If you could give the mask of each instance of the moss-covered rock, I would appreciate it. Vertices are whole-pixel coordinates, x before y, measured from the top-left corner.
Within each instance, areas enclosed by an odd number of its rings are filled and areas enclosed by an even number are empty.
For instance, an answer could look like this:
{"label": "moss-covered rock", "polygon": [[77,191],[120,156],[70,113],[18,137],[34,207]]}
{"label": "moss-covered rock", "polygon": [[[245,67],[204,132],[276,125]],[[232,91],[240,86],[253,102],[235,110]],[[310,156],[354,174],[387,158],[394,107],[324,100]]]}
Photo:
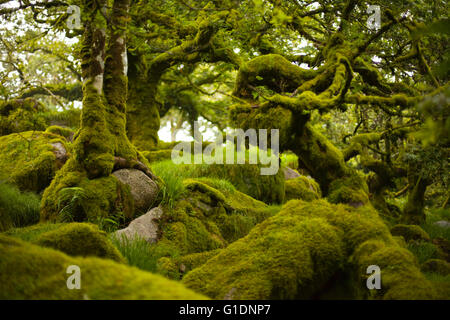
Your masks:
{"label": "moss-covered rock", "polygon": [[0,102],[0,136],[5,135],[32,130],[39,131],[45,130],[48,122],[43,113],[45,111],[45,107],[40,103],[34,99],[30,98],[18,99],[4,102]]}
{"label": "moss-covered rock", "polygon": [[[123,184],[112,175],[96,179],[89,179],[83,171],[78,171],[70,169],[72,164],[70,164],[59,171],[67,170],[69,171],[60,173],[59,178],[63,180],[55,179],[49,187],[44,191],[40,213],[41,221],[62,222],[90,222],[103,225],[104,229],[109,229],[109,222],[114,227],[132,219],[134,214],[134,205],[132,196],[129,187]],[[74,161],[72,165],[77,165]]]}
{"label": "moss-covered rock", "polygon": [[0,154],[2,155],[0,159],[0,179],[17,185],[22,190],[40,192],[46,188],[50,183],[55,175],[56,171],[63,165],[67,158],[70,150],[69,145],[61,136],[46,132],[34,131],[26,131],[28,132],[16,133],[0,137]]}
{"label": "moss-covered rock", "polygon": [[67,139],[65,140],[71,141],[73,140],[74,132],[73,130],[67,127],[65,127],[53,125],[53,126],[46,128],[45,132],[47,132],[59,135],[65,138]]}
{"label": "moss-covered rock", "polygon": [[[152,247],[152,256],[159,258],[177,258],[191,254],[204,252],[224,248],[230,243],[246,235],[258,223],[273,215],[279,208],[269,206],[246,195],[234,189],[232,185],[224,183],[220,180],[207,178],[189,179],[184,181],[186,193],[172,208],[168,207],[163,207],[163,213],[158,219],[158,240]],[[167,276],[179,279],[183,273],[179,266],[175,267],[173,261],[164,259],[158,263],[160,271]]]}
{"label": "moss-covered rock", "polygon": [[262,201],[268,204],[279,204],[283,202],[285,190],[285,182],[283,170],[279,169],[277,173],[273,175],[261,175],[261,169],[265,165],[257,164],[249,164],[248,159],[246,164],[182,164],[176,165],[169,160],[159,163],[169,166],[174,175],[186,178],[199,178],[201,177],[228,180],[239,191],[248,195],[255,199]]}
{"label": "moss-covered rock", "polygon": [[[153,274],[106,259],[90,257],[86,258],[74,258],[53,249],[40,247],[11,237],[0,235],[0,293],[0,299],[101,299],[105,300],[116,299],[202,299],[206,297],[195,293],[178,283]],[[79,266],[81,275],[81,288],[77,290],[69,290],[67,286],[68,279],[71,274],[66,272],[71,265]]]}
{"label": "moss-covered rock", "polygon": [[171,279],[181,279],[183,275],[193,269],[198,267],[202,265],[211,258],[218,254],[222,249],[217,249],[215,250],[207,251],[199,253],[195,253],[173,258],[167,257],[159,258],[157,266],[157,272]]}
{"label": "moss-covered rock", "polygon": [[399,224],[394,226],[391,230],[392,235],[402,236],[406,241],[413,241],[417,240],[430,241],[430,237],[420,226],[414,225],[409,225]]}
{"label": "moss-covered rock", "polygon": [[56,249],[72,256],[83,256],[81,257],[93,256],[110,259],[123,263],[126,261],[117,249],[113,245],[104,231],[99,230],[98,226],[88,223],[71,223],[67,224],[61,223],[41,223],[24,228],[15,228],[8,231],[4,234],[45,247]]}
{"label": "moss-covered rock", "polygon": [[369,196],[368,198],[369,191],[367,185],[362,177],[357,174],[348,177],[335,180],[330,184],[327,199],[332,203],[345,203],[350,205],[356,207],[362,206],[369,203]]}
{"label": "moss-covered rock", "polygon": [[296,178],[287,180],[285,183],[285,202],[294,199],[298,199],[302,200],[309,201],[315,200],[321,198],[321,192],[320,187],[312,178],[301,176]]}
{"label": "moss-covered rock", "polygon": [[450,263],[444,260],[438,259],[429,259],[421,265],[421,270],[424,272],[432,273],[436,273],[440,274],[444,276],[450,275]]}
{"label": "moss-covered rock", "polygon": [[172,149],[161,149],[163,150],[147,151],[142,151],[142,155],[151,163],[166,160],[171,159],[172,151]]}
{"label": "moss-covered rock", "polygon": [[247,236],[231,244],[201,266],[192,270],[181,280],[187,286],[212,298],[251,299],[287,299],[321,297],[325,291],[336,285],[336,275],[347,273],[353,298],[366,298],[372,295],[367,288],[365,283],[367,267],[374,264],[379,265],[382,271],[382,290],[374,297],[412,299],[434,298],[433,288],[420,272],[414,257],[408,250],[400,247],[390,234],[389,230],[372,207],[366,206],[357,208],[341,205],[334,205],[322,200],[308,202],[293,200],[287,203],[279,213],[254,227]]}
{"label": "moss-covered rock", "polygon": [[62,225],[59,229],[46,232],[37,237],[34,242],[40,246],[53,248],[72,256],[95,256],[114,260],[118,262],[125,262],[125,260],[119,252],[116,247],[114,247],[108,238],[106,232],[99,230],[97,225],[85,223],[70,223]]}

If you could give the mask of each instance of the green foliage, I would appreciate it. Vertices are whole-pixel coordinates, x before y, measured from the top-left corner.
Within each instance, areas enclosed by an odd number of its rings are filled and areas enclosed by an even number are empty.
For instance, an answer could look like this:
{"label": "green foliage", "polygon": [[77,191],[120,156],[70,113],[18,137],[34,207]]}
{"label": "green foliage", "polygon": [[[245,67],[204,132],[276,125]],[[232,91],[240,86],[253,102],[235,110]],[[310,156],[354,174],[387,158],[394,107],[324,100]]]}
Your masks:
{"label": "green foliage", "polygon": [[22,192],[15,186],[0,182],[0,232],[13,228],[22,227],[36,223],[39,221],[39,210],[40,200],[39,196],[31,192]]}
{"label": "green foliage", "polygon": [[430,236],[420,227],[416,225],[409,225],[399,224],[394,226],[391,230],[392,235],[394,235],[403,236],[406,241],[414,241],[419,240],[430,241]]}
{"label": "green foliage", "polygon": [[409,250],[414,254],[420,264],[422,264],[426,261],[430,259],[435,259],[440,257],[438,249],[435,245],[429,242],[421,241],[416,241],[408,243],[407,248]]}
{"label": "green foliage", "polygon": [[146,271],[155,272],[158,257],[154,255],[153,245],[148,243],[146,240],[137,237],[132,239],[129,239],[124,236],[120,238],[114,236],[110,236],[112,242],[117,248],[121,254],[127,261],[130,266],[133,266]]}

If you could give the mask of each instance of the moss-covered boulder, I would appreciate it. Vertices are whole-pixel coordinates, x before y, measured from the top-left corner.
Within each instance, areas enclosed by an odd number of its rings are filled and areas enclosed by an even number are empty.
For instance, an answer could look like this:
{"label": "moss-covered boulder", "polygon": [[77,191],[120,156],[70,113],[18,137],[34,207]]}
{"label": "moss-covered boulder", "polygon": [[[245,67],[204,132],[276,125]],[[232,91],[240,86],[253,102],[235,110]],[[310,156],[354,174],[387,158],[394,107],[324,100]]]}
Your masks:
{"label": "moss-covered boulder", "polygon": [[134,202],[130,187],[120,182],[115,176],[111,175],[95,179],[89,179],[86,173],[80,167],[80,165],[72,157],[59,172],[48,188],[44,191],[41,203],[41,208],[40,213],[41,221],[60,222],[91,222],[102,226],[102,229],[107,230],[117,229],[117,226],[130,221],[134,218]]}
{"label": "moss-covered boulder", "polygon": [[53,248],[72,256],[95,256],[114,260],[118,262],[125,262],[125,260],[119,252],[116,247],[114,247],[108,238],[106,232],[99,230],[97,225],[85,223],[71,223],[60,226],[62,227],[42,234],[33,242],[41,246]]}
{"label": "moss-covered boulder", "polygon": [[54,224],[50,223],[39,223],[39,224],[23,228],[16,228],[10,230],[4,234],[11,236],[45,247],[53,248],[72,256],[83,256],[81,257],[93,256],[110,259],[123,263],[126,261],[117,249],[110,241],[106,232],[99,230],[98,226],[90,223],[58,223]]}
{"label": "moss-covered boulder", "polygon": [[[246,235],[257,224],[274,214],[279,208],[275,206],[269,206],[238,191],[230,184],[225,183],[221,180],[205,178],[189,179],[184,181],[186,192],[182,198],[175,203],[173,207],[167,206],[162,208],[163,213],[154,222],[158,224],[157,240],[152,246],[152,255],[157,259],[165,257],[170,258],[178,258],[186,255],[224,248],[230,243]],[[167,260],[163,260],[158,264],[160,273],[179,279],[183,273],[179,267],[175,273],[171,264]]]}
{"label": "moss-covered boulder", "polygon": [[34,99],[30,98],[24,99],[17,99],[4,102],[0,102],[0,136],[32,130],[39,131],[45,130],[48,122],[43,113],[45,111],[45,107],[40,103]]}
{"label": "moss-covered boulder", "polygon": [[433,273],[437,273],[444,276],[450,275],[450,263],[444,260],[438,259],[429,259],[421,265],[421,270],[424,272]]}
{"label": "moss-covered boulder", "polygon": [[401,236],[408,242],[409,241],[430,241],[430,237],[420,226],[416,225],[412,225],[398,224],[391,228],[391,231],[392,235]]}
{"label": "moss-covered boulder", "polygon": [[160,161],[167,160],[171,159],[172,151],[172,149],[160,149],[162,150],[144,151],[141,152],[144,157],[151,163]]}
{"label": "moss-covered boulder", "polygon": [[151,179],[145,174],[141,171],[136,169],[121,169],[113,172],[112,175],[116,177],[121,183],[128,186],[134,201],[134,208],[140,213],[145,213],[154,206],[159,190],[157,183]]}
{"label": "moss-covered boulder", "polygon": [[2,155],[0,159],[0,180],[15,184],[22,190],[40,192],[46,188],[50,183],[55,175],[56,171],[61,168],[67,159],[70,148],[65,139],[58,135],[46,132],[34,131],[26,131],[28,132],[16,133],[0,137],[0,154]]}
{"label": "moss-covered boulder", "polygon": [[348,204],[354,207],[357,207],[365,205],[369,203],[369,190],[364,178],[355,173],[355,174],[349,177],[334,180],[330,185],[327,196],[328,201],[335,204],[342,203]]}
{"label": "moss-covered boulder", "polygon": [[[0,299],[100,299],[104,300],[119,299],[205,299],[202,295],[195,293],[178,283],[153,274],[106,259],[90,257],[86,258],[75,258],[50,248],[45,248],[11,237],[0,235],[0,286]],[[71,274],[67,272],[69,266],[78,266],[80,270],[80,289],[68,289],[67,282]]]}
{"label": "moss-covered boulder", "polygon": [[46,128],[45,132],[47,132],[59,135],[65,138],[66,140],[71,141],[73,140],[74,132],[73,130],[67,127],[53,125]]}
{"label": "moss-covered boulder", "polygon": [[[158,175],[158,169],[170,170],[170,175],[186,178],[202,178],[200,177],[228,180],[239,191],[248,195],[255,199],[262,201],[268,204],[280,204],[284,201],[285,185],[284,173],[281,167],[275,175],[261,175],[261,168],[266,166],[259,164],[251,164],[247,163],[241,164],[174,164],[170,159],[153,165],[154,171]],[[167,173],[162,174],[167,176]]]}
{"label": "moss-covered boulder", "polygon": [[298,199],[302,200],[309,201],[315,200],[321,198],[321,192],[320,187],[317,182],[311,178],[304,176],[299,176],[299,177],[292,179],[287,180],[285,184],[285,202],[294,199]]}
{"label": "moss-covered boulder", "polygon": [[[432,286],[419,271],[415,257],[407,250],[400,247],[390,234],[389,230],[372,207],[368,206],[355,208],[343,205],[334,205],[322,200],[308,202],[293,200],[287,203],[279,213],[254,227],[247,236],[233,243],[199,267],[186,274],[182,281],[187,286],[214,299],[278,299],[321,298],[338,286],[343,286],[348,289],[343,296],[334,296],[333,298],[353,298],[432,299],[435,293]],[[366,268],[371,265],[377,265],[382,269],[381,290],[368,290],[366,286]]]}

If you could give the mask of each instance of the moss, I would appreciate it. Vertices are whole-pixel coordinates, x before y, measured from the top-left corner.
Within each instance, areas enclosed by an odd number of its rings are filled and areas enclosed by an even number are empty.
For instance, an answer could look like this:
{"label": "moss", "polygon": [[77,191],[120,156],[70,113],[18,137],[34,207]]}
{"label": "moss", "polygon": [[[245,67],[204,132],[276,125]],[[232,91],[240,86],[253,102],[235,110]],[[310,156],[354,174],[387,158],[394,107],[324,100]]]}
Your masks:
{"label": "moss", "polygon": [[[110,260],[93,257],[86,258],[76,257],[70,257],[61,252],[49,248],[45,248],[30,244],[17,239],[0,235],[0,286],[0,299],[90,299],[95,300],[100,299],[104,300],[115,299],[204,299],[204,297],[187,289],[180,284],[163,278],[163,277],[139,270]],[[69,290],[66,283],[70,275],[67,272],[67,268],[72,265],[79,266],[81,274],[81,288],[77,290]]]}
{"label": "moss", "polygon": [[24,228],[16,228],[8,231],[4,234],[45,247],[52,248],[72,256],[93,256],[110,259],[123,263],[125,260],[119,252],[113,245],[105,232],[98,229],[98,226],[87,223],[71,223],[67,224],[61,223],[39,223],[39,224]]}
{"label": "moss", "polygon": [[[323,200],[308,202],[293,200],[287,203],[279,213],[254,227],[247,236],[231,244],[201,266],[192,270],[181,280],[187,286],[212,298],[219,299],[227,298],[236,299],[289,299],[314,297],[326,287],[337,273],[341,273],[345,270],[351,270],[353,275],[349,279],[352,283],[351,287],[357,287],[354,298],[367,298],[369,294],[364,279],[367,265],[378,264],[384,272],[382,278],[383,298],[429,298],[433,297],[431,286],[419,271],[415,259],[406,249],[399,247],[374,209],[369,206],[355,208],[342,205],[333,205]],[[397,265],[407,266],[408,273],[404,273]],[[378,257],[380,261],[373,259],[369,264],[365,252],[371,258]],[[364,268],[364,277],[360,272]]]}
{"label": "moss", "polygon": [[[196,253],[202,253],[224,248],[230,243],[244,236],[257,224],[274,214],[276,207],[271,207],[236,190],[231,184],[216,179],[202,178],[200,179],[188,179],[184,181],[186,191],[182,198],[176,202],[173,208],[165,207],[163,216],[159,219],[159,238],[156,244],[151,247],[151,255],[160,260],[158,264],[158,271],[168,276],[179,279],[183,273],[179,270],[180,265],[177,261],[175,265],[173,259]],[[162,257],[172,258],[161,260]]]}
{"label": "moss", "polygon": [[5,135],[32,130],[41,131],[45,129],[48,123],[43,115],[45,109],[42,104],[31,98],[24,99],[20,99],[3,102],[0,102],[0,136]]}
{"label": "moss", "polygon": [[164,149],[166,150],[148,151],[143,151],[142,154],[150,163],[166,160],[171,159],[172,150],[170,149]]}
{"label": "moss", "polygon": [[315,200],[321,198],[321,193],[320,186],[311,178],[301,176],[294,179],[287,180],[285,183],[285,202],[294,199],[298,199],[302,200],[309,201]]}
{"label": "moss", "polygon": [[376,240],[371,240],[364,243],[358,247],[352,257],[353,261],[360,266],[359,273],[363,279],[368,277],[366,270],[367,266],[376,265],[381,269],[381,290],[373,290],[371,293],[371,298],[394,299],[392,300],[402,299],[412,300],[433,299],[436,297],[436,291],[432,285],[419,270],[416,259],[409,251],[399,247],[393,246],[388,246],[383,242]]}
{"label": "moss", "polygon": [[[279,129],[279,144],[280,150],[284,150],[291,142],[294,124],[296,119],[293,116],[291,111],[279,106],[267,109],[265,108],[252,108],[246,105],[234,105],[229,108],[229,117],[232,124],[236,127],[245,130],[252,128],[258,129],[256,128],[267,129],[268,134],[273,129]],[[268,135],[268,146],[270,143],[270,135]]]}
{"label": "moss", "polygon": [[71,129],[67,127],[63,127],[55,125],[49,127],[44,131],[47,132],[59,135],[65,138],[69,141],[72,140],[74,133],[75,132]]}
{"label": "moss", "polygon": [[69,223],[61,226],[57,229],[43,233],[37,237],[34,243],[44,247],[53,248],[72,256],[95,256],[114,260],[118,262],[124,263],[125,260],[116,248],[112,244],[109,240],[106,233],[98,229],[96,225],[85,223]]}
{"label": "moss", "polygon": [[444,260],[438,259],[430,259],[426,261],[421,265],[421,270],[424,272],[433,273],[437,273],[444,276],[450,275],[450,263]]}
{"label": "moss", "polygon": [[179,280],[187,273],[193,269],[203,265],[206,261],[215,256],[222,250],[220,248],[215,250],[207,251],[199,253],[195,253],[186,255],[179,257],[173,258],[165,257],[158,259],[157,269],[157,273],[165,276],[171,279]]}
{"label": "moss", "polygon": [[56,154],[57,150],[52,144],[61,144],[68,153],[70,149],[66,141],[59,136],[51,133],[28,131],[27,132],[17,133],[0,137],[0,152],[2,156],[0,160],[0,179],[17,185],[21,190],[25,190],[39,192],[43,190],[48,186],[55,175],[56,171],[62,166],[63,159],[58,159]]}
{"label": "moss", "polygon": [[39,223],[34,225],[26,227],[20,228],[14,228],[9,230],[5,232],[5,235],[12,236],[20,239],[24,241],[30,241],[30,242],[34,241],[42,234],[51,231],[55,230],[61,227],[64,224],[58,223]]}
{"label": "moss", "polygon": [[420,226],[415,225],[411,225],[397,224],[399,225],[395,225],[391,230],[391,234],[401,236],[407,241],[418,240],[430,241],[430,237],[429,236]]}
{"label": "moss", "polygon": [[122,222],[132,220],[134,213],[134,202],[128,187],[124,185],[112,175],[95,179],[90,179],[86,177],[86,173],[80,169],[77,163],[74,159],[70,159],[64,168],[60,170],[51,184],[44,192],[41,204],[41,209],[40,213],[42,221],[50,221],[69,222],[73,221],[80,222],[86,221],[98,224],[107,219],[119,220],[118,222]]}
{"label": "moss", "polygon": [[362,206],[369,203],[368,193],[368,188],[363,178],[361,177],[355,172],[355,174],[349,177],[334,180],[329,187],[329,193],[327,197],[331,203],[346,203],[355,207]]}

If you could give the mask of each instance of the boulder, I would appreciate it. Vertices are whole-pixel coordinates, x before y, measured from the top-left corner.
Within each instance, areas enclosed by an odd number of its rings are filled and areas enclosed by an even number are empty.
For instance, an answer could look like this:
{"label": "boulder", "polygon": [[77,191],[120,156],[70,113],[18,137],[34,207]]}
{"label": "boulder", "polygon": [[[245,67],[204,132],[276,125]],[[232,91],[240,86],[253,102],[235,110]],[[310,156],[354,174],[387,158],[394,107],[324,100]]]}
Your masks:
{"label": "boulder", "polygon": [[287,167],[283,167],[282,169],[284,173],[285,180],[289,180],[294,179],[301,176],[300,175],[296,170],[295,170],[291,168]]}
{"label": "boulder", "polygon": [[450,263],[446,262],[445,260],[437,259],[429,259],[421,265],[421,270],[424,272],[437,273],[442,275],[445,276],[450,274]]}
{"label": "boulder", "polygon": [[[11,237],[0,234],[0,286],[0,300],[27,300],[31,299],[54,300],[80,300],[84,299],[97,300],[170,300],[182,299],[191,300],[205,299],[205,297],[186,288],[179,283],[154,274],[107,259],[95,257],[73,257],[52,248],[43,247]],[[68,266],[77,266],[81,272],[81,287],[76,290],[69,290],[66,284],[70,275]]]}
{"label": "boulder", "polygon": [[134,200],[135,209],[142,212],[147,212],[151,207],[155,201],[159,190],[158,185],[144,173],[142,171],[135,169],[121,169],[111,173],[122,183],[129,186],[131,194]]}
{"label": "boulder", "polygon": [[439,221],[437,221],[433,223],[434,225],[444,228],[450,228],[450,223],[449,221],[441,220]]}
{"label": "boulder", "polygon": [[159,228],[156,220],[162,216],[163,212],[162,207],[157,207],[152,209],[145,214],[132,221],[127,228],[122,229],[115,232],[114,234],[119,240],[123,237],[126,237],[128,239],[132,239],[136,237],[141,238],[145,240],[150,243],[153,243],[157,241]]}
{"label": "boulder", "polygon": [[45,189],[50,183],[55,175],[56,171],[59,170],[66,161],[68,157],[69,145],[63,137],[52,133],[37,131],[30,131],[26,132],[16,133],[0,137],[0,151],[1,155],[0,162],[0,179],[16,185],[23,191],[33,191],[38,193]]}
{"label": "boulder", "polygon": [[391,230],[391,234],[395,236],[402,236],[407,242],[410,241],[415,241],[419,240],[426,241],[430,241],[430,238],[428,234],[420,227],[416,225],[411,225],[399,224],[394,226]]}

